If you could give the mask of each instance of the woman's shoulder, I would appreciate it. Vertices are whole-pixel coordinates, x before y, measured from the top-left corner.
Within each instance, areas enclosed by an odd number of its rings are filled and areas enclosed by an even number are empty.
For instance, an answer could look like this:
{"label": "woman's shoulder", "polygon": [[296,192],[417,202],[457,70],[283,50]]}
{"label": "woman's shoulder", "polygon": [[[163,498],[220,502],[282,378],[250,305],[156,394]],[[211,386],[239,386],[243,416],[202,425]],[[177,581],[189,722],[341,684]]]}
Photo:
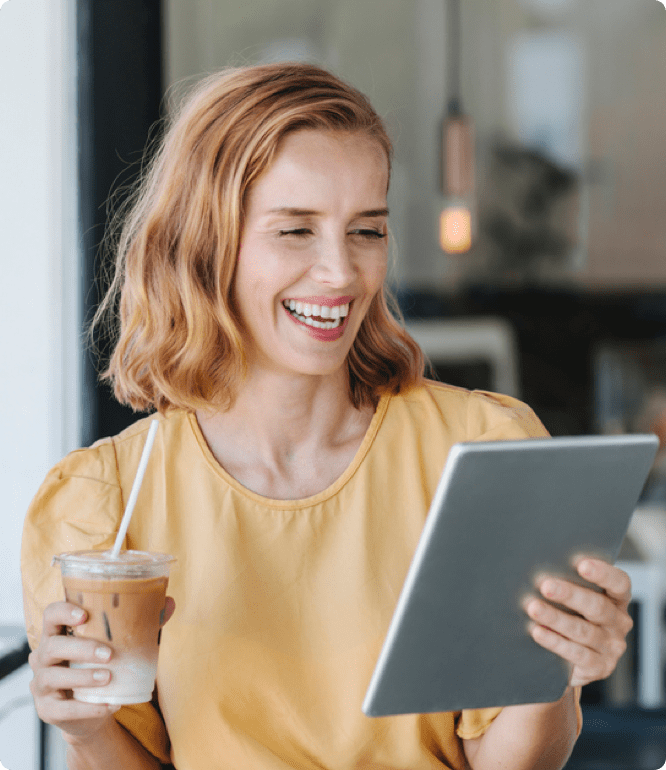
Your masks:
{"label": "woman's shoulder", "polygon": [[530,406],[513,397],[503,394],[477,390],[471,390],[427,379],[421,384],[394,398],[394,407],[409,412],[416,418],[429,420],[436,419],[443,421],[465,440],[492,440],[496,438],[544,437],[548,433]]}
{"label": "woman's shoulder", "polygon": [[163,415],[155,414],[140,418],[117,434],[99,439],[90,446],[73,450],[60,460],[51,470],[47,477],[53,480],[61,480],[65,478],[81,478],[115,486],[119,485],[120,466],[137,464],[143,449],[148,431],[153,420],[159,420],[158,436],[160,444],[172,443],[179,434],[189,425],[187,412],[183,410],[171,410]]}
{"label": "woman's shoulder", "polygon": [[45,531],[53,538],[52,548],[58,545],[62,551],[66,541],[71,549],[82,549],[101,546],[111,539],[117,528],[129,490],[135,476],[151,420],[159,419],[160,426],[151,457],[150,467],[158,467],[160,454],[170,456],[174,441],[188,423],[187,413],[176,414],[174,409],[174,414],[161,415],[142,418],[115,436],[101,439],[89,447],[74,450],[61,459],[47,474],[32,500],[27,512],[24,530],[28,543],[30,532],[35,533],[35,542],[45,543]]}

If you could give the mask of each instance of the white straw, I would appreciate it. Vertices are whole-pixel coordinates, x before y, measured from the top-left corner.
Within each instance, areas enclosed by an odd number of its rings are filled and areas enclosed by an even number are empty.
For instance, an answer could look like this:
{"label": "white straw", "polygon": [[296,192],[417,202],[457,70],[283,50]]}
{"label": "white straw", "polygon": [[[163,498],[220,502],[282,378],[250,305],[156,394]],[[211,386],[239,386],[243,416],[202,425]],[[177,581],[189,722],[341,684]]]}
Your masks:
{"label": "white straw", "polygon": [[131,490],[130,495],[111,554],[111,558],[117,558],[119,554],[121,546],[127,531],[136,502],[153,444],[158,425],[158,420],[154,419],[151,423],[144,447],[135,479]]}

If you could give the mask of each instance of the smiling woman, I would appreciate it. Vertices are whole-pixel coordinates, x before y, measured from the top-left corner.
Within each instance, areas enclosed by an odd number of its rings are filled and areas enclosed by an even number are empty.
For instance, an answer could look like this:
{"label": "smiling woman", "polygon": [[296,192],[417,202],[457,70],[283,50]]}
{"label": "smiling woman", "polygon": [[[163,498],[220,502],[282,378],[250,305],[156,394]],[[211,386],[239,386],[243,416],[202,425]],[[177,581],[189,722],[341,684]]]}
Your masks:
{"label": "smiling woman", "polygon": [[[564,764],[581,725],[576,687],[612,672],[629,629],[627,574],[596,559],[582,559],[578,570],[604,594],[546,576],[524,606],[533,639],[571,664],[570,686],[558,703],[370,719],[362,714],[361,704],[450,447],[460,441],[512,439],[546,435],[530,408],[506,396],[467,391],[423,379],[423,355],[389,310],[385,288],[391,146],[380,119],[361,93],[311,64],[277,64],[223,72],[205,80],[177,113],[125,219],[117,244],[116,274],[104,307],[111,312],[119,299],[119,336],[107,373],[118,398],[138,409],[158,410],[159,431],[124,545],[129,549],[169,553],[177,559],[164,612],[156,686],[150,702],[119,708],[75,701],[73,690],[110,682],[114,640],[86,640],[65,631],[88,621],[82,608],[63,600],[58,578],[49,567],[54,553],[112,547],[152,417],[63,459],[47,476],[28,513],[24,527],[22,570],[35,703],[41,719],[60,727],[68,744],[70,769],[135,770],[170,764],[181,770],[255,768],[259,770],[360,770],[364,768],[551,770]],[[565,613],[548,598],[576,611]]]}

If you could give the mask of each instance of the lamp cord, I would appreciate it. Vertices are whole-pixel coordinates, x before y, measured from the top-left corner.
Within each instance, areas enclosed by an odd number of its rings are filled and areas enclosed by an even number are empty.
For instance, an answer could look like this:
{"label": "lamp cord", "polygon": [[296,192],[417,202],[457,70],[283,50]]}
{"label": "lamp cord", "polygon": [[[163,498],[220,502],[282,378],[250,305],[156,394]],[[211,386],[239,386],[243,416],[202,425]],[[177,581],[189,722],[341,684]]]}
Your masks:
{"label": "lamp cord", "polygon": [[445,0],[447,6],[445,38],[447,42],[448,54],[448,112],[452,115],[462,114],[461,85],[461,27],[460,0]]}

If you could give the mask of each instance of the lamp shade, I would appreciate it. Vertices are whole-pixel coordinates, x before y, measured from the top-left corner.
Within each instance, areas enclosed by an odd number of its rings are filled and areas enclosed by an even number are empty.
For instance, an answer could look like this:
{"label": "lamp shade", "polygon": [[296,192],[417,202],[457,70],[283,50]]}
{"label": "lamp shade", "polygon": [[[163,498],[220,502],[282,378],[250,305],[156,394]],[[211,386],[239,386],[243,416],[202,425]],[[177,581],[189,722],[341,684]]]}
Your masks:
{"label": "lamp shade", "polygon": [[444,122],[443,133],[443,192],[445,196],[465,197],[473,192],[475,171],[474,164],[474,127],[470,118],[464,115],[449,115]]}

